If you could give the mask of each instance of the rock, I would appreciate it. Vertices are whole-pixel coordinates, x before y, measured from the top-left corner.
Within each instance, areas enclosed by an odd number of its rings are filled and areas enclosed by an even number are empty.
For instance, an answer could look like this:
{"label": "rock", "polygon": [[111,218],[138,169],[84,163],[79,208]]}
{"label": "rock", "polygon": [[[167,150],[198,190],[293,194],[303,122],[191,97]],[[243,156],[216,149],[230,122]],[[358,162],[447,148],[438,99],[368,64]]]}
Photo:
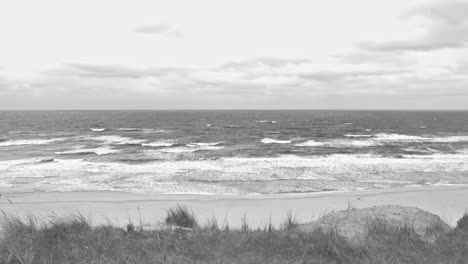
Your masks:
{"label": "rock", "polygon": [[377,223],[376,220],[391,228],[413,227],[416,234],[420,235],[423,240],[427,242],[433,242],[437,236],[450,231],[450,226],[441,220],[439,216],[433,214],[415,207],[407,207],[391,205],[384,205],[361,209],[353,209],[344,211],[332,212],[324,216],[313,222],[298,226],[298,230],[304,232],[311,232],[320,228],[325,231],[333,230],[340,236],[353,243],[358,243],[364,239],[369,229],[371,223]]}

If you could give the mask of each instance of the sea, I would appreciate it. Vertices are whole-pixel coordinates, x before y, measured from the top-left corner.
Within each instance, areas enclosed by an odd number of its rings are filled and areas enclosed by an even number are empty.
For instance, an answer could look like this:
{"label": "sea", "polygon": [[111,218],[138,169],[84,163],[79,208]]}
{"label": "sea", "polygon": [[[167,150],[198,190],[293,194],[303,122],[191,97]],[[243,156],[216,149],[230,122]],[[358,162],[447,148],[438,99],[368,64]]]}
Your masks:
{"label": "sea", "polygon": [[468,112],[460,111],[294,111],[251,111],[247,110],[225,111],[182,111],[0,111],[0,191],[5,192],[55,192],[112,191],[145,194],[255,195],[355,191],[369,189],[383,189],[410,186],[445,185],[468,185]]}

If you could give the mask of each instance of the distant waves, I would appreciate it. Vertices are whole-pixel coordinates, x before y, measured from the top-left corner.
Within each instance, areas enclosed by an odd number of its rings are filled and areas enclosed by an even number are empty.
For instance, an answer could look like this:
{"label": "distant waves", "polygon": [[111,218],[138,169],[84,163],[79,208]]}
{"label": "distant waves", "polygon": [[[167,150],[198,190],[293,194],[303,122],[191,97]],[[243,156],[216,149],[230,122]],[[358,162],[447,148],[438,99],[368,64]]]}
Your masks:
{"label": "distant waves", "polygon": [[[397,158],[378,155],[336,154],[311,157],[301,157],[294,155],[285,155],[277,157],[261,157],[255,158],[237,157],[213,159],[175,160],[161,160],[156,157],[120,158],[114,161],[92,161],[84,159],[32,159],[0,161],[0,184],[28,188],[29,184],[46,191],[115,190],[143,193],[235,193],[242,194],[255,192],[260,193],[309,192],[336,190],[344,191],[366,188],[381,188],[416,185],[468,184],[468,180],[462,171],[468,171],[468,152],[461,152],[454,154],[407,155]],[[183,149],[189,147],[179,147],[174,149]]]}

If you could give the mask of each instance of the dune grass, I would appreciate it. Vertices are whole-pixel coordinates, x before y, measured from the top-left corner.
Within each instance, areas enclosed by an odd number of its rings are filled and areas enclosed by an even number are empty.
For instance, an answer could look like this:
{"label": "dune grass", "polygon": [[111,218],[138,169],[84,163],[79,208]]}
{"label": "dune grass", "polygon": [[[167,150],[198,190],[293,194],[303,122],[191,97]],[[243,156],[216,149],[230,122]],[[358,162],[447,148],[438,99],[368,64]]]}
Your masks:
{"label": "dune grass", "polygon": [[232,228],[226,221],[220,228],[215,217],[210,218],[204,226],[199,224],[190,209],[181,205],[167,211],[167,216],[164,220],[166,227],[156,230],[145,230],[141,227],[125,228],[116,227],[109,224],[94,226],[83,216],[75,215],[63,218],[55,217],[45,220],[32,217],[25,219],[13,216],[4,215],[1,221],[0,250],[0,263],[16,264],[43,263],[205,263],[318,263],[326,264],[339,263],[459,263],[468,263],[468,215],[461,218],[455,228],[447,234],[437,238],[435,242],[430,244],[421,240],[411,228],[392,229],[378,222],[369,226],[368,236],[363,244],[358,246],[350,244],[333,232],[326,232],[319,230],[309,233],[296,232],[295,227],[299,224],[289,212],[281,228],[275,228],[269,221],[262,229],[249,228],[246,215],[239,228]]}

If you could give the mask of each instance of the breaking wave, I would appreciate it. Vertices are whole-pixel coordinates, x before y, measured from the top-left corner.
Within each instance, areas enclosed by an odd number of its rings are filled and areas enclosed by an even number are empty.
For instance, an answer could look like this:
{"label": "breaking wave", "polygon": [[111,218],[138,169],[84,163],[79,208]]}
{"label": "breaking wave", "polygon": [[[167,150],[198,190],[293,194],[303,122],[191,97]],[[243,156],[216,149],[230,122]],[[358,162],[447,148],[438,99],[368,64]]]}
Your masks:
{"label": "breaking wave", "polygon": [[302,147],[368,147],[394,144],[417,143],[445,143],[468,142],[468,136],[463,135],[442,137],[434,136],[417,136],[401,134],[393,134],[379,133],[381,134],[369,135],[344,135],[347,139],[334,139],[322,141],[314,140],[309,140],[301,143],[295,144],[295,146]]}
{"label": "breaking wave", "polygon": [[43,145],[52,143],[60,141],[64,141],[68,139],[66,138],[53,138],[51,139],[33,139],[13,140],[9,140],[1,142],[0,143],[0,147],[16,146],[27,145]]}
{"label": "breaking wave", "polygon": [[96,132],[102,132],[106,130],[106,128],[90,128],[91,131]]}
{"label": "breaking wave", "polygon": [[141,144],[147,140],[141,139],[137,139],[115,135],[107,135],[105,136],[91,137],[87,137],[86,139],[95,141],[99,141],[105,144],[123,145],[128,144]]}
{"label": "breaking wave", "polygon": [[267,144],[288,144],[292,142],[291,140],[281,140],[270,138],[263,138],[261,141],[262,143]]}
{"label": "breaking wave", "polygon": [[173,142],[163,141],[155,141],[157,142],[144,143],[140,144],[143,146],[154,147],[170,147],[174,145],[174,143]]}
{"label": "breaking wave", "polygon": [[89,154],[104,155],[114,153],[116,153],[120,151],[107,146],[103,146],[105,147],[91,148],[80,148],[78,147],[72,150],[56,152],[54,153],[58,155],[75,154]]}

